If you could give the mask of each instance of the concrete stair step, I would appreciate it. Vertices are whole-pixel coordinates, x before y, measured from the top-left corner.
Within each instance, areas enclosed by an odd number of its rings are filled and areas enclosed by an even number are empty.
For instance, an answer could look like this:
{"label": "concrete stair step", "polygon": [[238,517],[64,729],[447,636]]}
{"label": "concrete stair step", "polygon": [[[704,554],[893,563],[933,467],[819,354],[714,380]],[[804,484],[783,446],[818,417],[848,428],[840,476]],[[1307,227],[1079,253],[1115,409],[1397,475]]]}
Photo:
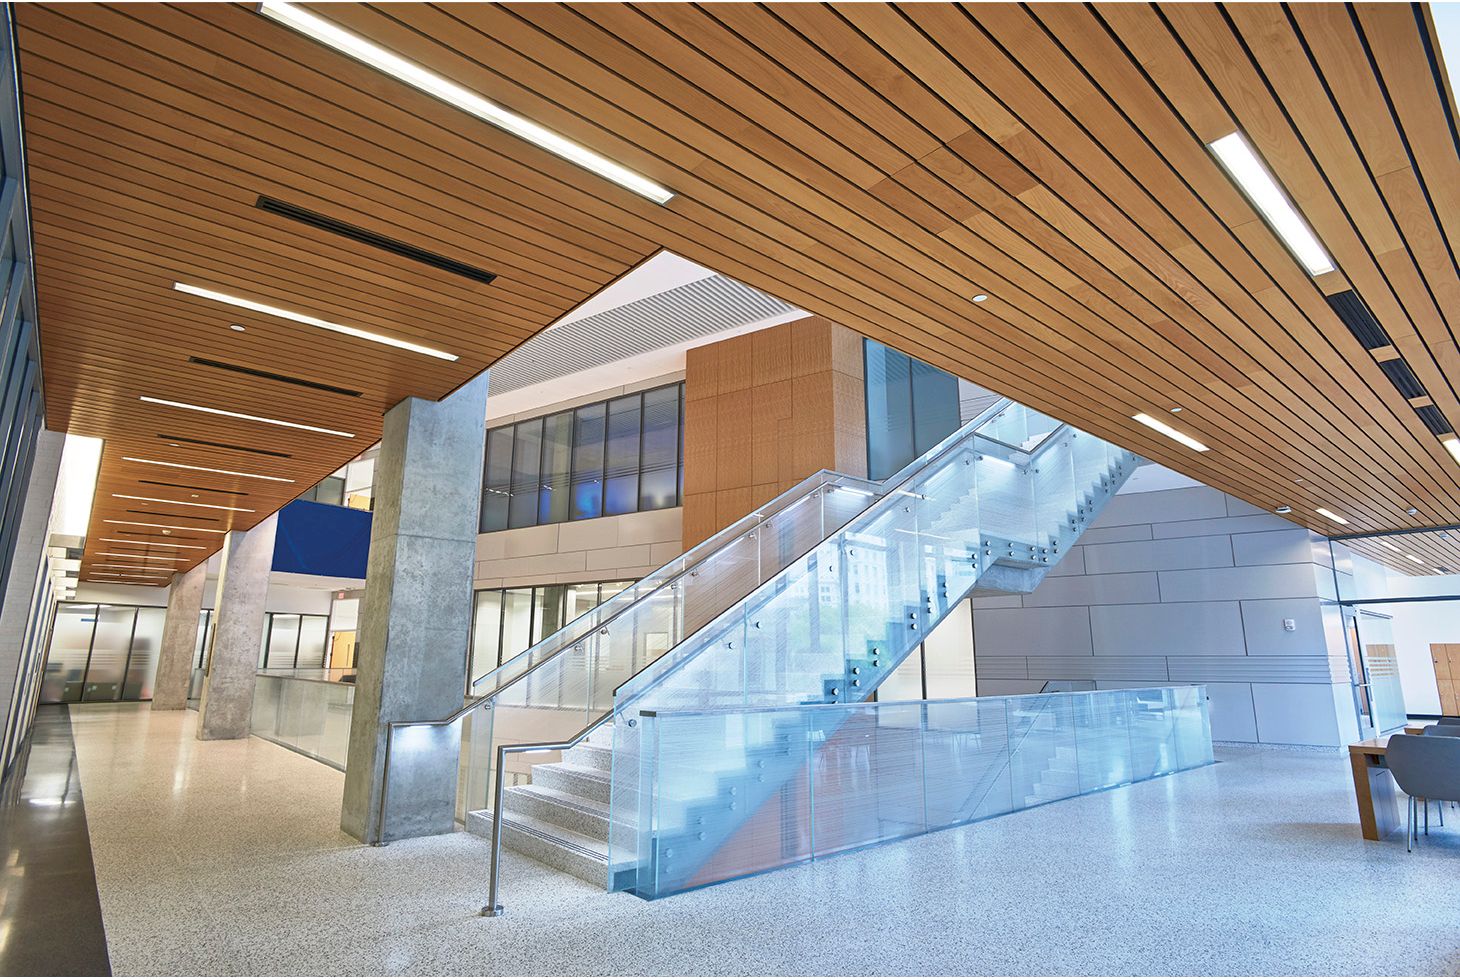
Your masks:
{"label": "concrete stair step", "polygon": [[591,742],[585,741],[563,753],[563,760],[571,764],[598,770],[607,773],[611,771],[612,755],[612,745],[595,744]]}
{"label": "concrete stair step", "polygon": [[[608,843],[529,816],[504,812],[502,845],[602,888],[607,887]],[[469,812],[467,823],[467,831],[487,839],[491,838],[492,818],[491,810]]]}
{"label": "concrete stair step", "polygon": [[524,784],[506,790],[504,794],[504,814],[511,816],[521,816],[551,824],[596,840],[608,841],[609,811],[607,805],[542,785]]}
{"label": "concrete stair step", "polygon": [[607,772],[565,762],[536,765],[532,767],[532,784],[551,789],[606,805],[610,802],[611,781]]}

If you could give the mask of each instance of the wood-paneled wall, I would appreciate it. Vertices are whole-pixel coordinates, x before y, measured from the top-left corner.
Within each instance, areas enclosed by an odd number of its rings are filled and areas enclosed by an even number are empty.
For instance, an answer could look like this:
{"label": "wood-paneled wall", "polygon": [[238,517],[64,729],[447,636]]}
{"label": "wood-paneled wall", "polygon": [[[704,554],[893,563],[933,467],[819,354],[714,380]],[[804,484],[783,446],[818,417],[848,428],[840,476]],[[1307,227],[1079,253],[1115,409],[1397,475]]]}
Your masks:
{"label": "wood-paneled wall", "polygon": [[862,336],[820,316],[795,321],[687,351],[685,390],[685,486],[683,541],[686,550],[822,468],[866,475],[866,433]]}

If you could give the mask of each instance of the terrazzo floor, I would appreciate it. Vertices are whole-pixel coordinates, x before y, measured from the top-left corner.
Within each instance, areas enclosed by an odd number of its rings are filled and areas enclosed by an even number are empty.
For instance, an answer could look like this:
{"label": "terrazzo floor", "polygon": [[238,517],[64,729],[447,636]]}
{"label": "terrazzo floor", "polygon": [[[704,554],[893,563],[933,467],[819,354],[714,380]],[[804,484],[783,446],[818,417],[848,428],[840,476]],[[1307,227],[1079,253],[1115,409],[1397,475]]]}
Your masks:
{"label": "terrazzo floor", "polygon": [[1347,759],[1338,753],[1218,747],[1223,764],[650,903],[601,891],[509,852],[503,870],[505,917],[482,920],[487,845],[463,833],[372,849],[358,844],[337,829],[343,774],[265,741],[198,742],[191,736],[196,714],[101,704],[73,709],[73,726],[109,949],[116,974],[505,974],[509,975],[938,974],[1460,974],[1460,818],[1433,832],[1411,856],[1402,841],[1367,843],[1358,836]]}

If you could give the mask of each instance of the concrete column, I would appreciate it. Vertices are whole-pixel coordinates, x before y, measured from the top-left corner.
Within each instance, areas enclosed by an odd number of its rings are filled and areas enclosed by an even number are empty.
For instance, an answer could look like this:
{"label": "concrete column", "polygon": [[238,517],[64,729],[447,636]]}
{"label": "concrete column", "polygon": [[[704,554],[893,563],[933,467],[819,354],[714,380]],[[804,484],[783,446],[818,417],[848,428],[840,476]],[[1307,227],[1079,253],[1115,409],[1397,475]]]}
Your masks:
{"label": "concrete column", "polygon": [[386,727],[389,721],[432,719],[446,716],[462,706],[471,615],[472,583],[480,496],[488,379],[485,373],[438,403],[410,398],[387,412],[374,483],[375,501],[366,587],[358,630],[357,679],[341,823],[343,830],[364,841],[399,839],[448,832],[453,829],[460,735],[456,727],[412,730],[391,744],[388,807],[382,824],[379,809],[385,766]]}
{"label": "concrete column", "polygon": [[[9,717],[17,686],[23,687],[21,672],[28,669],[39,669],[39,662],[22,663],[27,648],[26,639],[38,588],[50,589],[49,581],[38,581],[42,555],[46,545],[52,506],[65,434],[42,430],[38,433],[26,496],[20,515],[11,567],[0,612],[0,740],[10,724]],[[49,603],[41,611],[42,616],[49,614]]]}
{"label": "concrete column", "polygon": [[206,674],[199,710],[197,737],[204,740],[245,738],[249,734],[255,678],[263,636],[267,590],[273,555],[277,517],[272,515],[248,531],[231,531],[225,539],[216,591],[215,623],[205,664]]}
{"label": "concrete column", "polygon": [[190,687],[199,620],[207,573],[207,562],[203,562],[189,570],[175,574],[169,589],[168,603],[153,691],[152,710],[179,710],[185,708]]}

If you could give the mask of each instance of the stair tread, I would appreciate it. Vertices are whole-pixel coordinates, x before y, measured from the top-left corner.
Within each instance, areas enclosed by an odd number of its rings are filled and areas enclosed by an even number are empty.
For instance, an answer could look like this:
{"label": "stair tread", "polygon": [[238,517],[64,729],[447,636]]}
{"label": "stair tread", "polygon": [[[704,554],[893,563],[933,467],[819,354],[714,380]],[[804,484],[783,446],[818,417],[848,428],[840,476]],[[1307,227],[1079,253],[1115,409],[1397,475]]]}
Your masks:
{"label": "stair tread", "polygon": [[597,816],[607,818],[609,811],[608,805],[604,803],[554,788],[527,783],[512,787],[506,792],[513,794],[530,795],[546,799],[582,810]]}
{"label": "stair tread", "polygon": [[608,782],[611,777],[609,771],[567,762],[535,764],[534,769],[538,768],[569,773],[604,782]]}
{"label": "stair tread", "polygon": [[[590,837],[538,818],[514,813],[506,813],[503,818],[504,825],[512,829],[529,833],[561,846],[565,846],[606,864],[608,859],[608,842]],[[491,821],[491,811],[480,811],[486,821]]]}

